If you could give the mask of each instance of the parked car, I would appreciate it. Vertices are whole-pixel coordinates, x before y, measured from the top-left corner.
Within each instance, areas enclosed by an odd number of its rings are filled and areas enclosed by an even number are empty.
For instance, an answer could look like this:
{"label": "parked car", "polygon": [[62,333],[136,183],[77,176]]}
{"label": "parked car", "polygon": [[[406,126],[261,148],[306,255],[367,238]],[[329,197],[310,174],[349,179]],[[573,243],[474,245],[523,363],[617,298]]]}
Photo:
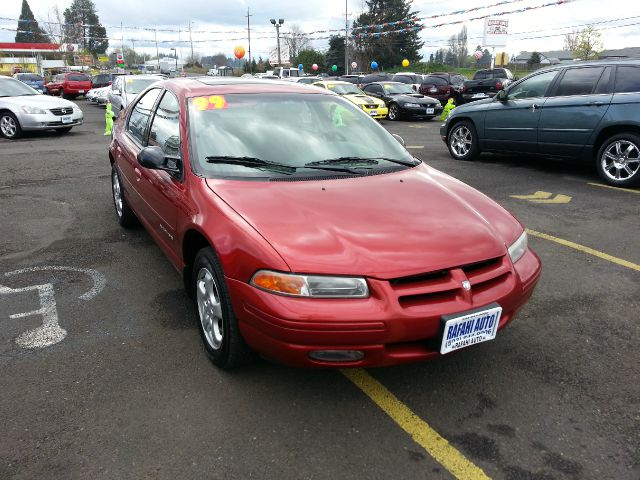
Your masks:
{"label": "parked car", "polygon": [[317,81],[314,85],[331,91],[342,96],[364,110],[370,117],[380,120],[385,118],[388,113],[388,108],[383,100],[368,95],[351,83],[342,81]]}
{"label": "parked car", "polygon": [[92,88],[100,88],[112,85],[114,75],[110,73],[99,74],[95,75],[92,79]]}
{"label": "parked car", "polygon": [[393,74],[392,81],[398,82],[410,85],[414,91],[418,92],[419,88],[422,83],[424,79],[424,75],[411,72],[402,72]]}
{"label": "parked car", "polygon": [[[400,142],[376,122],[366,121],[366,113],[348,101],[323,89],[287,82],[245,82],[229,79],[222,82],[204,78],[168,80],[148,87],[117,120],[109,152],[113,201],[118,222],[125,227],[141,222],[182,276],[188,291],[195,299],[199,331],[207,354],[216,365],[227,368],[249,361],[252,350],[269,359],[298,366],[343,367],[389,365],[426,359],[494,338],[530,297],[540,275],[540,260],[528,247],[525,229],[512,215],[483,194],[412,157]],[[141,289],[138,295],[152,299],[155,294]]]}
{"label": "parked car", "polygon": [[115,116],[119,115],[139,93],[145,89],[150,85],[154,83],[162,80],[167,77],[151,74],[149,75],[121,75],[116,77],[108,94],[108,99],[112,106],[112,110]]}
{"label": "parked car", "polygon": [[316,76],[303,76],[305,77],[300,77],[292,78],[291,81],[296,82],[302,84],[312,84],[320,80],[320,77]]}
{"label": "parked car", "polygon": [[45,130],[54,130],[60,133],[67,133],[74,127],[83,123],[83,112],[73,103],[67,100],[42,95],[31,87],[15,79],[0,76],[0,136],[9,139],[19,139],[24,131]]}
{"label": "parked car", "polygon": [[365,85],[376,82],[391,81],[392,75],[385,73],[379,72],[362,76],[359,80],[359,83],[357,84],[358,88],[363,88]]}
{"label": "parked car", "polygon": [[435,99],[415,92],[410,86],[399,82],[376,82],[364,86],[363,91],[367,94],[382,99],[388,107],[388,120],[397,120],[403,117],[419,117],[431,119],[442,112],[443,108],[441,104]]}
{"label": "parked car", "polygon": [[63,98],[74,98],[78,96],[86,94],[92,87],[91,78],[87,75],[83,73],[73,72],[56,75],[51,82],[45,84],[45,86],[49,95],[58,95]]}
{"label": "parked car", "polygon": [[13,78],[22,82],[28,85],[40,93],[46,93],[46,89],[44,85],[44,78],[40,75],[32,73],[17,73],[13,75]]}
{"label": "parked car", "polygon": [[353,84],[356,85],[360,84],[361,80],[363,79],[365,75],[359,74],[346,74],[348,75],[343,75],[339,77],[338,77],[340,81],[345,81]]}
{"label": "parked car", "polygon": [[423,80],[418,90],[422,94],[438,99],[442,105],[446,104],[450,98],[453,98],[457,105],[461,103],[461,96],[462,86],[466,78],[460,74],[454,73],[433,73],[424,76]]}
{"label": "parked car", "polygon": [[599,174],[609,185],[624,187],[640,184],[640,64],[638,60],[586,62],[540,70],[512,84],[493,98],[467,104],[454,109],[441,129],[441,135],[454,159],[471,160],[483,152],[512,152],[581,159],[594,163]]}
{"label": "parked car", "polygon": [[494,96],[501,90],[507,86],[516,79],[515,75],[508,69],[504,68],[496,68],[494,69],[488,69],[478,70],[474,75],[473,80],[467,80],[463,83],[461,91],[462,102],[465,103]]}

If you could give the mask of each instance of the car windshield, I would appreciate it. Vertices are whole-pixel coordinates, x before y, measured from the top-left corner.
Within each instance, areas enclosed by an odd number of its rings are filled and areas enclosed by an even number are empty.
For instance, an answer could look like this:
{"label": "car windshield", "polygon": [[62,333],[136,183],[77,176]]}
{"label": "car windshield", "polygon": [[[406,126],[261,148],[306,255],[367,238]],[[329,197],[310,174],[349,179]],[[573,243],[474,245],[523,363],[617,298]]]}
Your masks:
{"label": "car windshield", "polygon": [[19,74],[17,78],[19,80],[25,82],[37,82],[44,81],[42,77],[36,74]]}
{"label": "car windshield", "polygon": [[68,75],[67,80],[71,81],[82,82],[90,81],[90,77],[86,75],[80,74],[76,74],[72,75]]}
{"label": "car windshield", "polygon": [[414,94],[415,92],[409,85],[400,83],[390,83],[382,85],[386,93],[395,94]]}
{"label": "car windshield", "polygon": [[355,85],[351,84],[327,84],[327,88],[332,91],[336,93],[341,95],[350,94],[363,94]]}
{"label": "car windshield", "polygon": [[160,80],[160,78],[155,79],[143,78],[127,78],[125,84],[126,82],[126,93],[135,95],[139,93],[145,89],[150,85]]}
{"label": "car windshield", "polygon": [[26,84],[20,81],[10,78],[5,79],[0,79],[0,97],[24,96],[31,95],[38,95],[38,92]]}
{"label": "car windshield", "polygon": [[[310,177],[332,175],[337,171],[351,173],[364,173],[372,169],[407,168],[398,163],[413,165],[419,163],[382,127],[354,104],[335,96],[316,94],[235,94],[195,97],[188,100],[191,144],[194,168],[205,177],[278,177],[295,173]],[[312,162],[325,162],[313,166]]]}

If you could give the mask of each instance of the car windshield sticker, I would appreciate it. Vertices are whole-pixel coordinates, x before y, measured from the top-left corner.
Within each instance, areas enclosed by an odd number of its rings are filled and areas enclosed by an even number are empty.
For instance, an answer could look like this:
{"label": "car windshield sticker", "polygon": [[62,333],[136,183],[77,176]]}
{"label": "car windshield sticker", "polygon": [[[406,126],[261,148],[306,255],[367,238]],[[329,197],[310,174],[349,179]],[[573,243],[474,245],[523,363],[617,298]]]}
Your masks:
{"label": "car windshield sticker", "polygon": [[191,100],[196,109],[200,111],[209,110],[227,109],[227,103],[225,97],[220,95],[214,95],[212,96],[208,96],[196,97]]}

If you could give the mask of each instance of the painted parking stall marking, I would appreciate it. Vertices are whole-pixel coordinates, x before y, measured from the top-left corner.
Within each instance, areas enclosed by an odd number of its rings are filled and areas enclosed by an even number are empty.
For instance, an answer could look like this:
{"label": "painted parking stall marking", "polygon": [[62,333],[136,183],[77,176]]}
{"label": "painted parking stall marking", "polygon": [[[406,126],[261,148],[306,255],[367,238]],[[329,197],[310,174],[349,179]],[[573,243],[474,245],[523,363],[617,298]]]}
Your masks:
{"label": "painted parking stall marking", "polygon": [[533,194],[529,195],[510,195],[511,198],[526,200],[533,203],[548,204],[564,204],[569,203],[573,197],[562,194],[558,194],[554,196],[552,192],[538,191]]}
{"label": "painted parking stall marking", "polygon": [[634,194],[640,194],[640,190],[636,189],[628,188],[617,187],[609,185],[594,183],[587,183],[588,185],[593,186],[610,189]]}
{"label": "painted parking stall marking", "polygon": [[[41,349],[58,343],[65,339],[68,332],[59,325],[57,306],[53,283],[46,283],[13,288],[0,284],[0,296],[25,294],[26,292],[37,291],[40,305],[37,309],[13,314],[8,317],[14,319],[24,318],[38,315],[42,317],[42,325],[21,334],[15,339],[15,343],[22,348],[31,349]],[[3,275],[7,278],[35,272],[70,272],[79,273],[89,276],[92,281],[92,288],[81,295],[77,298],[84,301],[90,301],[101,292],[106,285],[106,278],[98,270],[63,266],[39,266],[10,271]]]}

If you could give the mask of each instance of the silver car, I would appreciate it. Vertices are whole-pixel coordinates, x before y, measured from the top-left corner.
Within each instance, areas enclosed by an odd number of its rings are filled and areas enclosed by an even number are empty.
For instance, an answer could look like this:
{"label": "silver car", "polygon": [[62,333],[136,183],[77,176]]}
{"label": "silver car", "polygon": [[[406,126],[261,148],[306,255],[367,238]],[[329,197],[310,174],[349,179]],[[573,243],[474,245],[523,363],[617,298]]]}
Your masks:
{"label": "silver car", "polygon": [[0,135],[5,138],[16,139],[20,137],[24,131],[45,130],[54,130],[60,133],[68,133],[74,126],[83,124],[83,112],[75,103],[61,98],[42,95],[29,86],[15,79],[6,77],[0,77]]}
{"label": "silver car", "polygon": [[115,77],[108,95],[109,102],[112,104],[112,111],[116,116],[129,105],[136,96],[150,85],[156,82],[163,80],[165,76],[155,75],[123,75]]}

